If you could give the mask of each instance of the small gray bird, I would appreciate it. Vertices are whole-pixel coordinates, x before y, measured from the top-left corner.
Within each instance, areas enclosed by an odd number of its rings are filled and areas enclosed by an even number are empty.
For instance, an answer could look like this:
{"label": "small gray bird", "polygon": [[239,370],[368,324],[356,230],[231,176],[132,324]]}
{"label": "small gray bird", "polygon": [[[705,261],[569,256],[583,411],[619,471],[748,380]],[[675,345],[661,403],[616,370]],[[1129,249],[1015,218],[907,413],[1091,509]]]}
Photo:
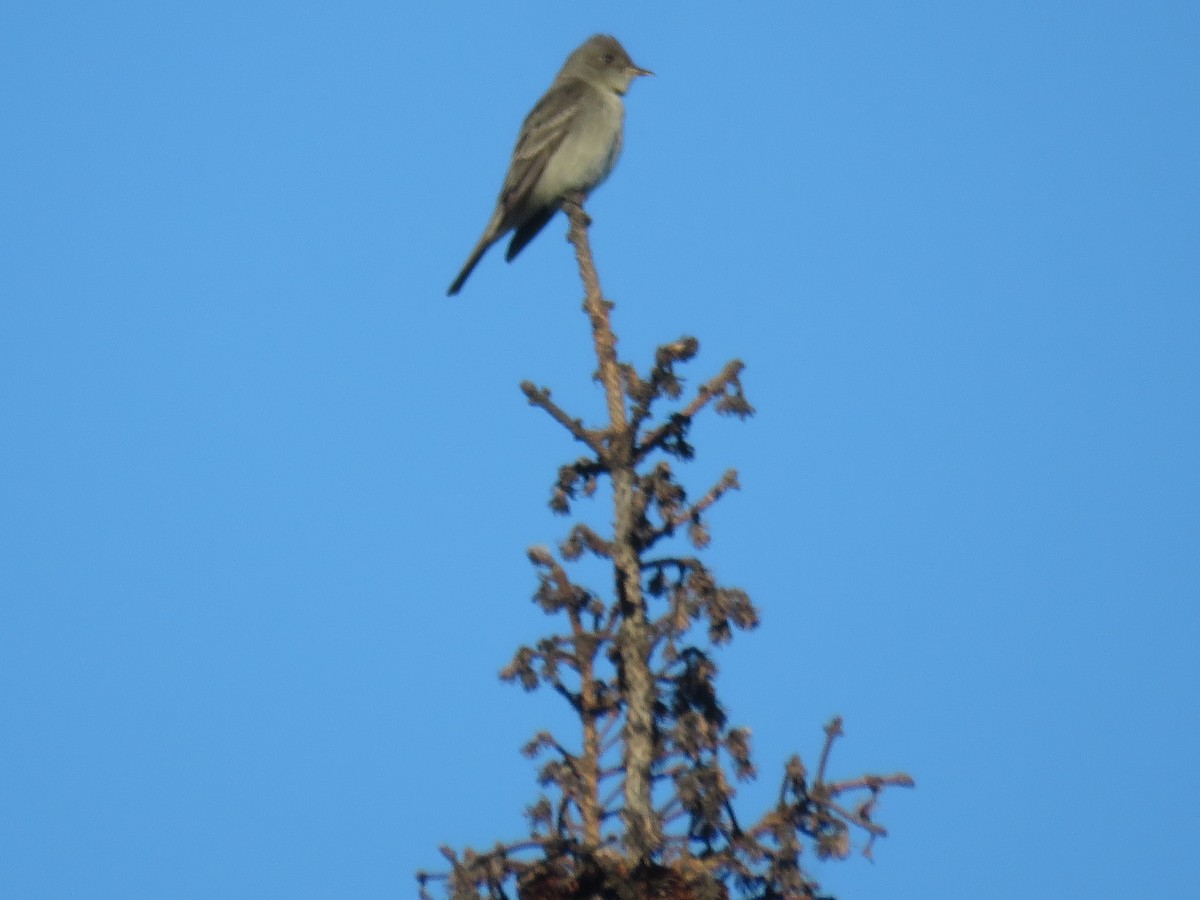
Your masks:
{"label": "small gray bird", "polygon": [[621,44],[611,36],[595,35],[575,50],[568,58],[549,89],[523,122],[495,210],[475,248],[448,291],[448,296],[456,295],[485,252],[509,232],[515,230],[505,258],[510,262],[556,214],[566,196],[577,192],[587,195],[609,176],[621,151],[624,113],[622,98],[635,77],[654,74],[635,65]]}

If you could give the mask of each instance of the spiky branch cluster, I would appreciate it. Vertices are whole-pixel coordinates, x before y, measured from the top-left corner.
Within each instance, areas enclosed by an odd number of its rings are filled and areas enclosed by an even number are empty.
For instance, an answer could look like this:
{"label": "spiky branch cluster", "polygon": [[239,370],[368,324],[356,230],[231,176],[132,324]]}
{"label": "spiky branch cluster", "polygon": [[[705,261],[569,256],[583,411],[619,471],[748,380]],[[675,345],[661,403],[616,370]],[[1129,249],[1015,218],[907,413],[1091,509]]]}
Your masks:
{"label": "spiky branch cluster", "polygon": [[[818,886],[799,865],[806,838],[820,857],[847,857],[852,826],[868,834],[865,854],[884,831],[871,816],[883,787],[913,785],[904,773],[829,782],[824,771],[842,722],[830,722],[817,771],[811,775],[797,756],[787,764],[776,804],[752,823],[742,823],[735,812],[733,783],[755,777],[748,730],[730,726],[717,694],[713,650],[758,623],[757,611],[744,591],[721,585],[696,554],[710,543],[706,514],[725,493],[739,486],[731,469],[694,502],[676,478],[670,462],[692,459],[689,431],[705,408],[741,419],[753,413],[741,385],[742,362],[730,362],[681,406],[663,416],[660,406],[679,403],[684,385],[677,369],[698,354],[698,341],[689,337],[660,347],[646,376],[619,360],[609,318],[610,304],[602,299],[586,236],[588,221],[579,204],[567,207],[609,412],[608,425],[590,428],[552,402],[550,391],[526,382],[521,388],[531,404],[544,410],[587,449],[582,457],[560,468],[549,505],[566,515],[577,500],[594,495],[602,479],[611,481],[615,523],[610,537],[576,523],[555,553],[541,546],[528,551],[540,582],[534,598],[547,614],[565,619],[566,628],[518,651],[500,675],[528,690],[548,686],[564,698],[581,722],[580,740],[568,743],[545,731],[535,735],[523,752],[543,759],[538,777],[544,792],[528,810],[531,837],[484,852],[443,850],[452,867],[444,876],[454,899],[505,897],[505,885],[515,878],[523,900],[557,897],[725,898],[731,885],[750,897],[817,897]],[[614,582],[611,600],[572,580],[565,566],[588,554],[613,566]],[[430,875],[420,874],[423,897]]]}

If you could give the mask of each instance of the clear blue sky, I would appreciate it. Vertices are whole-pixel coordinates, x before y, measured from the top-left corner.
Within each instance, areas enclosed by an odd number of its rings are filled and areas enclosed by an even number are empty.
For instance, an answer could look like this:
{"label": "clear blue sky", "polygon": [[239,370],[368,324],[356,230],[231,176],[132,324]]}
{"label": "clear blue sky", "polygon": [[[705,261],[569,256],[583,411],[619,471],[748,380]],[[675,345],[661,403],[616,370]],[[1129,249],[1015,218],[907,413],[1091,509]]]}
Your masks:
{"label": "clear blue sky", "polygon": [[474,3],[9,3],[0,14],[0,897],[24,898],[410,898],[413,870],[440,863],[436,847],[517,837],[535,785],[517,748],[537,728],[566,721],[556,698],[500,685],[495,671],[549,625],[528,600],[536,583],[523,551],[566,531],[545,505],[556,468],[579,450],[516,390],[528,377],[581,416],[602,415],[564,223],[557,221],[510,267],[494,251],[454,302],[443,293],[487,220],[520,121],[571,49],[591,32],[610,31],[656,76],[632,87],[623,161],[592,202],[594,246],[626,353],[643,364],[656,345],[688,332],[704,345],[693,384],[740,356],[757,418],[704,423],[686,481],[699,491],[730,465],[745,485],[714,512],[711,565],[760,603],[765,623],[720,656],[731,720],[753,727],[763,779],[742,793],[746,812],[768,799],[790,751],[814,758],[826,718],[841,712],[848,732],[834,772],[910,770],[920,788],[888,796],[879,813],[894,833],[868,861],[814,867],[842,898],[1195,897],[1200,697],[1200,6],[1192,2],[964,2],[715,4]]}

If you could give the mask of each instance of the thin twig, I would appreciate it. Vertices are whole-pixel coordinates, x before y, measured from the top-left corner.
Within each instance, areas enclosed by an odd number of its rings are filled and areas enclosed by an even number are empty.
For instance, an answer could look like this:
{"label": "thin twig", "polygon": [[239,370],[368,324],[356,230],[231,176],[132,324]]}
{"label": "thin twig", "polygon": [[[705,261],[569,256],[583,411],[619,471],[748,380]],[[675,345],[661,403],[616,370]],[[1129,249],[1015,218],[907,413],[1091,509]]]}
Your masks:
{"label": "thin twig", "polygon": [[825,787],[830,796],[837,796],[848,791],[861,789],[876,790],[889,786],[911,788],[915,787],[915,781],[909,774],[900,772],[885,776],[866,775],[856,779],[829,783]]}
{"label": "thin twig", "polygon": [[736,469],[729,469],[715,485],[696,503],[690,506],[687,510],[666,518],[662,525],[655,532],[649,543],[653,543],[662,537],[673,533],[676,528],[689,521],[697,522],[702,514],[730,490],[739,488],[738,475]]}
{"label": "thin twig", "polygon": [[635,458],[638,462],[660,445],[674,431],[679,429],[678,421],[690,422],[705,406],[723,393],[726,387],[736,379],[744,368],[744,364],[739,360],[732,360],[715,376],[699,388],[694,399],[670,420],[645,435],[635,450]]}
{"label": "thin twig", "polygon": [[536,387],[532,382],[526,381],[519,386],[531,405],[542,408],[557,422],[570,432],[575,439],[586,445],[595,452],[599,452],[600,446],[598,433],[584,427],[580,419],[572,417],[550,399],[551,395],[549,389]]}
{"label": "thin twig", "polygon": [[823,784],[825,772],[832,747],[837,738],[843,735],[842,720],[841,716],[835,716],[824,728],[826,737],[819,761],[814,784]]}

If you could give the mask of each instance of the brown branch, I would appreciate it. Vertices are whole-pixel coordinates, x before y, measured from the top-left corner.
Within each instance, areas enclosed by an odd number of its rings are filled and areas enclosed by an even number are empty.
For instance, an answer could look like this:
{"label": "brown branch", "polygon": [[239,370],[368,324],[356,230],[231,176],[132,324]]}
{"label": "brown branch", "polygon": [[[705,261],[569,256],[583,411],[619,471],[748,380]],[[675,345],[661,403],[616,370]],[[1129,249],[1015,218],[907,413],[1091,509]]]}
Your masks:
{"label": "brown branch", "polygon": [[890,786],[894,787],[915,788],[915,780],[909,774],[901,772],[886,776],[865,775],[859,778],[838,782],[829,783],[824,786],[831,797],[853,790],[865,789],[875,791]]}
{"label": "brown branch", "polygon": [[[534,850],[543,850],[556,847],[561,843],[558,838],[532,838],[506,843],[498,843],[493,850],[482,853],[467,850],[464,860],[460,861],[456,852],[451,848],[443,844],[439,849],[443,856],[451,863],[453,872],[469,866],[482,868],[493,860],[502,860],[509,865],[514,873],[530,865],[510,858],[511,854]],[[421,870],[416,873],[419,881],[444,881],[451,877],[452,872],[432,872]]]}
{"label": "brown branch", "polygon": [[602,741],[604,750],[610,747],[607,742],[614,728],[619,722],[619,713],[615,710],[609,710],[606,714],[606,721],[600,725],[600,737]]}
{"label": "brown branch", "polygon": [[822,806],[835,813],[848,824],[856,825],[876,837],[887,837],[887,832],[885,828],[846,809],[832,800],[823,801]]}
{"label": "brown branch", "polygon": [[[602,754],[601,739],[598,718],[602,711],[595,669],[595,655],[600,643],[583,626],[579,610],[574,608],[568,611],[578,657],[577,664],[580,677],[580,712],[583,731],[583,752],[579,772],[583,795],[577,800],[583,820],[583,839],[585,847],[599,847],[601,839],[601,824],[603,809],[600,799],[600,759]],[[592,652],[584,652],[584,646],[590,647]]]}
{"label": "brown branch", "polygon": [[[572,757],[572,766],[581,785],[580,795],[574,798],[583,820],[583,840],[586,847],[599,847],[601,839],[601,822],[604,808],[600,800],[600,760],[602,753],[602,740],[598,720],[604,711],[595,670],[595,656],[605,637],[588,630],[582,621],[581,608],[571,604],[567,609],[575,652],[571,661],[580,678],[580,688],[578,694],[566,696],[580,714],[583,731],[583,754],[577,758]],[[565,570],[548,552],[543,551],[537,558],[538,562],[549,570],[549,577],[560,592],[569,592],[573,586]]]}
{"label": "brown branch", "polygon": [[561,544],[560,549],[565,558],[572,560],[579,559],[585,550],[601,558],[611,558],[613,551],[612,543],[604,539],[587,525],[581,523],[575,525]]}
{"label": "brown branch", "polygon": [[734,469],[728,469],[717,483],[697,502],[684,511],[668,517],[660,527],[656,530],[650,544],[654,543],[660,537],[673,533],[674,529],[687,522],[697,522],[700,516],[726,493],[730,490],[741,488],[738,482],[738,472]]}
{"label": "brown branch", "polygon": [[674,363],[689,361],[698,352],[699,343],[694,337],[684,337],[674,342],[661,346],[657,350],[654,364],[648,381],[643,382],[630,366],[626,372],[626,388],[631,398],[635,399],[632,412],[633,427],[637,430],[650,416],[652,402],[663,394],[674,399],[680,393],[680,382],[674,372]]}
{"label": "brown branch", "polygon": [[833,745],[837,738],[843,735],[842,720],[841,716],[835,716],[824,728],[826,736],[825,742],[821,752],[814,784],[819,785],[823,784],[828,761]]}
{"label": "brown branch", "polygon": [[661,847],[661,826],[654,812],[651,775],[654,757],[654,713],[656,690],[649,662],[652,647],[640,579],[640,567],[635,537],[638,520],[633,436],[626,413],[623,385],[609,313],[612,306],[602,295],[587,236],[590,221],[583,208],[581,195],[563,203],[570,222],[569,239],[575,249],[580,276],[585,289],[585,306],[592,328],[594,345],[611,422],[599,457],[609,470],[613,484],[614,520],[613,553],[616,607],[619,612],[617,646],[626,702],[624,730],[624,801],[625,845],[632,859],[649,863]]}
{"label": "brown branch", "polygon": [[705,406],[724,393],[725,389],[736,380],[744,368],[744,364],[739,360],[732,360],[715,376],[699,388],[696,397],[682,410],[657,428],[647,434],[635,449],[635,460],[639,461],[656,448],[672,433],[678,430],[680,421],[690,422]]}
{"label": "brown branch", "polygon": [[542,408],[557,422],[570,432],[576,440],[586,445],[595,452],[600,452],[599,434],[584,427],[581,420],[572,417],[550,399],[551,394],[549,389],[536,387],[532,382],[526,381],[521,383],[520,388],[532,406]]}
{"label": "brown branch", "polygon": [[616,349],[617,339],[612,329],[609,314],[613,304],[603,298],[586,231],[591,221],[584,210],[581,196],[564,201],[563,205],[569,219],[569,239],[575,249],[579,273],[585,289],[585,309],[590,319],[601,378],[605,391],[612,432],[620,432],[626,428],[626,420],[622,382]]}

